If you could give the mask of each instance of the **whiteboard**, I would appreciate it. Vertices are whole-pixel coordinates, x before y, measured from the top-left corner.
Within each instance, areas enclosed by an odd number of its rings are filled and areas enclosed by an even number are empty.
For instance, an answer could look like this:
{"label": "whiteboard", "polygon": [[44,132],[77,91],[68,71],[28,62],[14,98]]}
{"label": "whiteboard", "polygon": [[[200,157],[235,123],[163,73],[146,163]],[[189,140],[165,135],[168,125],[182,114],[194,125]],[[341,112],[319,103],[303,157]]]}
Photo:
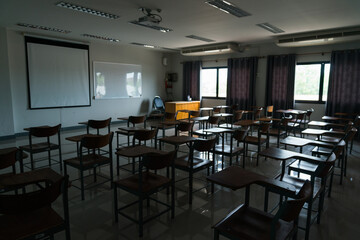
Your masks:
{"label": "whiteboard", "polygon": [[90,106],[90,86],[89,75],[88,52],[88,46],[73,43],[29,37],[25,37],[27,54],[27,68],[29,100],[29,109],[35,109],[50,108],[69,107]]}
{"label": "whiteboard", "polygon": [[112,99],[119,98],[142,97],[142,80],[141,65],[129,64],[117,63],[103,62],[99,62],[93,61],[94,79],[94,99]]}

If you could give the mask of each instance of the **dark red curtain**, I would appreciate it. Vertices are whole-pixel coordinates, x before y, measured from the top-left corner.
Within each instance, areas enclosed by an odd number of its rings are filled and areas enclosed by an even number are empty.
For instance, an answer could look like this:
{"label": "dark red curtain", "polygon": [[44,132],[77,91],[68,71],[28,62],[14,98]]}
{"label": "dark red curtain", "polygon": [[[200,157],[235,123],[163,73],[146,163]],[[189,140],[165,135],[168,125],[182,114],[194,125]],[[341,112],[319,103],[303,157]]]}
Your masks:
{"label": "dark red curtain", "polygon": [[331,57],[331,63],[329,84],[327,101],[326,108],[326,115],[333,116],[336,112],[355,113],[360,113],[360,49],[355,50],[333,51]]}
{"label": "dark red curtain", "polygon": [[258,62],[258,57],[248,57],[245,58],[228,59],[228,72],[227,89],[227,93],[226,104],[230,106],[237,104],[240,109],[250,109],[250,106],[256,106],[255,89],[255,85],[256,77]]}
{"label": "dark red curtain", "polygon": [[183,65],[183,100],[187,101],[187,96],[189,95],[192,99],[193,100],[200,100],[200,79],[201,61],[194,61],[190,62],[184,62]]}
{"label": "dark red curtain", "polygon": [[289,109],[293,108],[294,102],[294,91],[295,69],[295,54],[290,54],[288,55],[275,55],[277,56],[269,55],[267,58],[267,64],[266,87],[266,105],[269,106],[274,105],[274,112],[279,109]]}

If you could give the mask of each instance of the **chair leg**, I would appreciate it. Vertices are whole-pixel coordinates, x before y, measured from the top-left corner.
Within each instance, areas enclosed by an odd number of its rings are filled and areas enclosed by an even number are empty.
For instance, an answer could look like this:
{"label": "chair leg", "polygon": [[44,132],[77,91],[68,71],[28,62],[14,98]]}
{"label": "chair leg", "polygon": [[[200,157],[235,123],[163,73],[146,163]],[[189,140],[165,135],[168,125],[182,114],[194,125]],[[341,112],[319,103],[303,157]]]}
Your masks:
{"label": "chair leg", "polygon": [[93,169],[94,178],[94,182],[96,182],[97,181],[96,168],[95,166]]}
{"label": "chair leg", "polygon": [[30,152],[30,158],[31,168],[32,172],[34,169],[34,165],[33,154],[34,153]]}
{"label": "chair leg", "polygon": [[193,172],[190,171],[189,174],[189,202],[190,206],[192,204],[192,200],[193,186]]}
{"label": "chair leg", "polygon": [[48,159],[49,165],[51,168],[51,154],[49,149],[48,151]]}
{"label": "chair leg", "polygon": [[143,200],[142,196],[139,196],[139,237],[142,237],[143,235]]}
{"label": "chair leg", "polygon": [[84,200],[85,199],[84,194],[84,181],[83,176],[84,178],[83,173],[83,172],[84,171],[80,170],[80,174],[81,188],[81,199]]}
{"label": "chair leg", "polygon": [[219,240],[219,231],[215,229],[214,230],[214,240]]}
{"label": "chair leg", "polygon": [[118,158],[120,158],[118,154],[116,159],[117,163],[117,176],[119,176],[119,174],[120,164],[119,166],[120,162],[119,164],[120,159]]}
{"label": "chair leg", "polygon": [[174,219],[175,213],[175,187],[174,180],[171,185],[171,219]]}
{"label": "chair leg", "polygon": [[117,197],[118,199],[117,192],[117,187],[116,185],[112,188],[114,188],[114,208],[115,218],[115,222],[118,222],[118,201]]}
{"label": "chair leg", "polygon": [[309,240],[310,230],[311,222],[312,206],[312,200],[311,198],[308,202],[307,217],[306,221],[305,236],[305,240]]}
{"label": "chair leg", "polygon": [[334,172],[334,170],[333,170],[330,176],[330,180],[328,194],[329,199],[331,196],[332,187]]}
{"label": "chair leg", "polygon": [[61,172],[63,170],[62,166],[63,166],[62,160],[61,147],[59,147],[59,156],[60,170]]}
{"label": "chair leg", "polygon": [[113,163],[111,158],[110,160],[110,186],[112,189],[113,185]]}

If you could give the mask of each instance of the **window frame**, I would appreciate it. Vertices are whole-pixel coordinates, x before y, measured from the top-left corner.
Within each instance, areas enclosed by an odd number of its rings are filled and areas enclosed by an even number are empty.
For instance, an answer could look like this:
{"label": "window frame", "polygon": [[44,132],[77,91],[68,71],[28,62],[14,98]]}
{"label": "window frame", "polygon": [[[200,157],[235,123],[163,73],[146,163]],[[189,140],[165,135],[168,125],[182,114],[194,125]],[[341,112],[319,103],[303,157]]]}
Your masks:
{"label": "window frame", "polygon": [[[326,102],[327,101],[323,101],[323,95],[324,79],[325,71],[324,73],[325,68],[325,64],[330,64],[330,61],[319,61],[317,62],[302,62],[296,63],[296,67],[298,65],[308,65],[321,64],[320,73],[320,80],[319,84],[320,84],[319,88],[319,92],[318,96],[319,96],[318,100],[295,100],[295,85],[296,71],[295,69],[294,84],[294,99],[295,103],[304,103],[321,104],[325,104]],[[331,69],[331,64],[330,67]]]}
{"label": "window frame", "polygon": [[[219,97],[219,69],[224,69],[224,68],[228,69],[228,67],[226,66],[221,66],[217,67],[202,67],[201,70],[206,69],[216,69],[216,97],[208,96],[203,96],[202,94],[201,98],[208,99],[219,99],[223,100],[227,98],[225,97]],[[200,90],[201,88],[201,78],[200,80]]]}

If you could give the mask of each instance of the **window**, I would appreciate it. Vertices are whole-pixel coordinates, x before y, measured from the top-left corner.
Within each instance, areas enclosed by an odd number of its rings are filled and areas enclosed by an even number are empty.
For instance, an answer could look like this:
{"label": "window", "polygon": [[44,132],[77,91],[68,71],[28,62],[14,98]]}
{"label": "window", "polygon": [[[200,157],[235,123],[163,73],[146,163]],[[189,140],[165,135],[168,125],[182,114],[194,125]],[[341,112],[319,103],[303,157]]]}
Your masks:
{"label": "window", "polygon": [[226,98],[227,84],[227,68],[225,67],[218,67],[216,68],[203,68],[201,71],[200,83],[201,95],[202,97],[217,98]]}
{"label": "window", "polygon": [[327,96],[329,79],[330,67],[330,63],[326,62],[322,62],[318,63],[301,63],[297,64],[296,68],[295,79],[295,89],[294,98],[296,102],[312,102],[323,103],[327,100]]}

